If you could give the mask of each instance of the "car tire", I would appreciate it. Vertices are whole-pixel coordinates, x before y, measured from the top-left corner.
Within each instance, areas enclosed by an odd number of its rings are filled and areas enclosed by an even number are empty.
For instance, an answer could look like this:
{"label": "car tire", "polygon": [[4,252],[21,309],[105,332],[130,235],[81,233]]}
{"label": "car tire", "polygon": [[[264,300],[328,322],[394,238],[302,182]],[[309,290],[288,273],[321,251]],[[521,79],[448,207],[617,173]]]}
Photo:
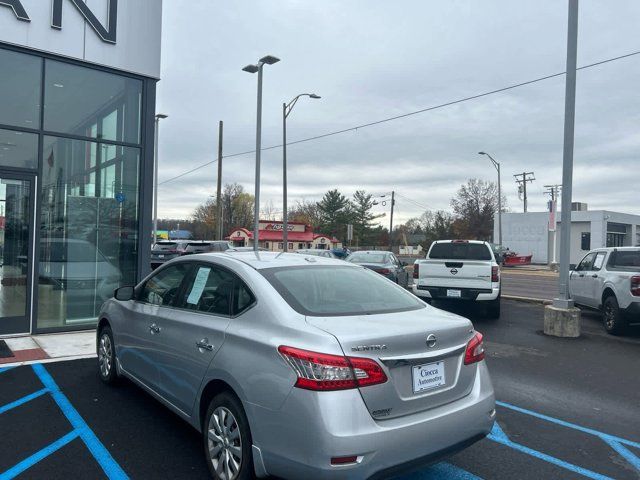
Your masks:
{"label": "car tire", "polygon": [[98,370],[100,378],[104,383],[114,385],[118,380],[118,376],[116,362],[115,345],[112,332],[110,326],[104,326],[99,332],[97,342],[98,366]]}
{"label": "car tire", "polygon": [[603,325],[608,334],[617,335],[622,334],[626,328],[626,323],[623,318],[616,297],[613,295],[609,295],[605,300],[603,304],[602,315],[603,313]]}
{"label": "car tire", "polygon": [[486,308],[486,316],[487,318],[496,320],[500,318],[501,312],[501,298],[499,295],[495,300],[491,300],[488,304]]}
{"label": "car tire", "polygon": [[252,453],[252,440],[247,418],[240,401],[236,396],[228,392],[224,392],[215,396],[209,404],[203,424],[203,442],[206,462],[213,480],[253,480],[255,476]]}

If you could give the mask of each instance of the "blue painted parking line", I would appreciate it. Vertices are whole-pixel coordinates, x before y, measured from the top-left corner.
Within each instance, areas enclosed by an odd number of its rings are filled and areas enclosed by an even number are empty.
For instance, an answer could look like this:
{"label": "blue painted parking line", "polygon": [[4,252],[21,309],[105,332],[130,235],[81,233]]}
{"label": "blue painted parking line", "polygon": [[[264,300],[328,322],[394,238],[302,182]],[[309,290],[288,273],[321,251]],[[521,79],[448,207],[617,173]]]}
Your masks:
{"label": "blue painted parking line", "polygon": [[[556,424],[567,428],[576,430],[599,438],[608,445],[629,463],[635,469],[640,473],[640,459],[625,446],[630,446],[636,448],[640,448],[640,443],[629,440],[572,423],[530,410],[503,402],[497,401],[497,405],[514,411]],[[508,437],[496,422],[491,433],[487,438],[496,442],[558,466],[590,478],[597,479],[608,479],[611,478],[587,469],[580,467],[522,445],[512,441]]]}
{"label": "blue painted parking line", "polygon": [[10,370],[16,367],[12,366],[9,366],[11,367],[0,367],[0,374]]}
{"label": "blue painted parking line", "polygon": [[[45,394],[49,393],[73,428],[73,430],[54,442],[0,474],[0,480],[10,480],[49,456],[77,438],[81,439],[85,444],[108,478],[112,480],[127,480],[128,476],[107,450],[60,389],[51,376],[42,364],[35,364],[31,367],[45,388],[24,397],[4,406],[0,407],[0,414],[4,413],[28,402]],[[0,373],[8,369],[0,369]]]}
{"label": "blue painted parking line", "polygon": [[5,413],[5,412],[17,407],[43,395],[50,391],[45,388],[31,394],[25,396],[15,401],[0,407],[0,414]]}
{"label": "blue painted parking line", "polygon": [[58,450],[66,445],[79,436],[76,431],[72,431],[26,459],[20,462],[3,473],[0,474],[0,480],[8,480],[14,478]]}

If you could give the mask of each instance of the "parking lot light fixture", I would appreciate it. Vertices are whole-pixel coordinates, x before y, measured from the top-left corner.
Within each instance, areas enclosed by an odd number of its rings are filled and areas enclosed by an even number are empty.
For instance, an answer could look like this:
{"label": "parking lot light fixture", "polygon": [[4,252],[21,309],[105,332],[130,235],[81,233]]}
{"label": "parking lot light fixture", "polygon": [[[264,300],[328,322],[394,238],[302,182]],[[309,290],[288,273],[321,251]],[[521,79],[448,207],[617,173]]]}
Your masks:
{"label": "parking lot light fixture", "polygon": [[304,93],[296,96],[288,103],[283,103],[283,251],[288,252],[288,209],[287,176],[287,119],[293,108],[299,99],[304,96],[314,99],[320,99],[321,97],[314,93]]}
{"label": "parking lot light fixture", "polygon": [[255,155],[256,155],[255,176],[254,234],[253,243],[254,251],[258,253],[259,232],[260,180],[261,144],[262,101],[262,88],[263,68],[264,64],[271,65],[281,61],[276,57],[268,55],[261,58],[256,65],[252,64],[245,66],[242,70],[249,73],[258,73],[257,100],[256,144]]}
{"label": "parking lot light fixture", "polygon": [[501,186],[501,174],[500,163],[495,160],[491,155],[485,152],[481,151],[477,154],[486,156],[490,159],[497,171],[498,175],[498,244],[502,247],[502,209]]}

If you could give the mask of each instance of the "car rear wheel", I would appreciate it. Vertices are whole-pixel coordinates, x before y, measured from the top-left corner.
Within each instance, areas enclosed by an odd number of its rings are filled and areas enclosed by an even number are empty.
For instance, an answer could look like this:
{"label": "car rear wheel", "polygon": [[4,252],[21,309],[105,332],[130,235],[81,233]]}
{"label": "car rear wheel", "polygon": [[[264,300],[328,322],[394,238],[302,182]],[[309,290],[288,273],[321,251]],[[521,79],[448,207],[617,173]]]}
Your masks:
{"label": "car rear wheel", "polygon": [[500,295],[494,300],[490,301],[487,306],[486,313],[487,318],[492,319],[500,319],[501,310]]}
{"label": "car rear wheel", "polygon": [[105,326],[100,331],[98,338],[98,343],[97,347],[98,359],[99,374],[102,381],[108,384],[114,384],[118,379],[116,364],[115,345],[112,332],[110,326]]}
{"label": "car rear wheel", "polygon": [[624,332],[626,324],[621,314],[618,302],[615,296],[611,295],[605,299],[603,306],[603,322],[605,330],[610,334],[617,335]]}
{"label": "car rear wheel", "polygon": [[208,407],[204,423],[203,434],[205,456],[212,478],[219,480],[249,480],[255,478],[254,474],[252,452],[252,442],[247,418],[240,402],[235,396],[227,392],[223,392],[213,398]]}

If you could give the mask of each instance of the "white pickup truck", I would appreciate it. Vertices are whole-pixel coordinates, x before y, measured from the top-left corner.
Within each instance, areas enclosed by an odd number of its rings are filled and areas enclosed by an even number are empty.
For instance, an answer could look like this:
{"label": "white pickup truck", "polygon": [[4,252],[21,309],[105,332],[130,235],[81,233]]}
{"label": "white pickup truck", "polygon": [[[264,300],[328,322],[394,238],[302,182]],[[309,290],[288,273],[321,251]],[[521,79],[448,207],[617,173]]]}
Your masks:
{"label": "white pickup truck", "polygon": [[486,242],[467,240],[445,240],[433,242],[425,259],[415,261],[413,275],[414,280],[413,293],[428,302],[433,300],[473,301],[486,305],[486,313],[488,317],[497,319],[500,315],[500,295],[501,291],[500,268],[496,260],[490,244]]}
{"label": "white pickup truck", "polygon": [[623,333],[628,325],[640,325],[640,247],[618,247],[597,249],[588,253],[582,260],[575,269],[570,272],[569,285],[571,296],[577,305],[601,310],[603,314],[603,323],[607,332],[613,334]]}

